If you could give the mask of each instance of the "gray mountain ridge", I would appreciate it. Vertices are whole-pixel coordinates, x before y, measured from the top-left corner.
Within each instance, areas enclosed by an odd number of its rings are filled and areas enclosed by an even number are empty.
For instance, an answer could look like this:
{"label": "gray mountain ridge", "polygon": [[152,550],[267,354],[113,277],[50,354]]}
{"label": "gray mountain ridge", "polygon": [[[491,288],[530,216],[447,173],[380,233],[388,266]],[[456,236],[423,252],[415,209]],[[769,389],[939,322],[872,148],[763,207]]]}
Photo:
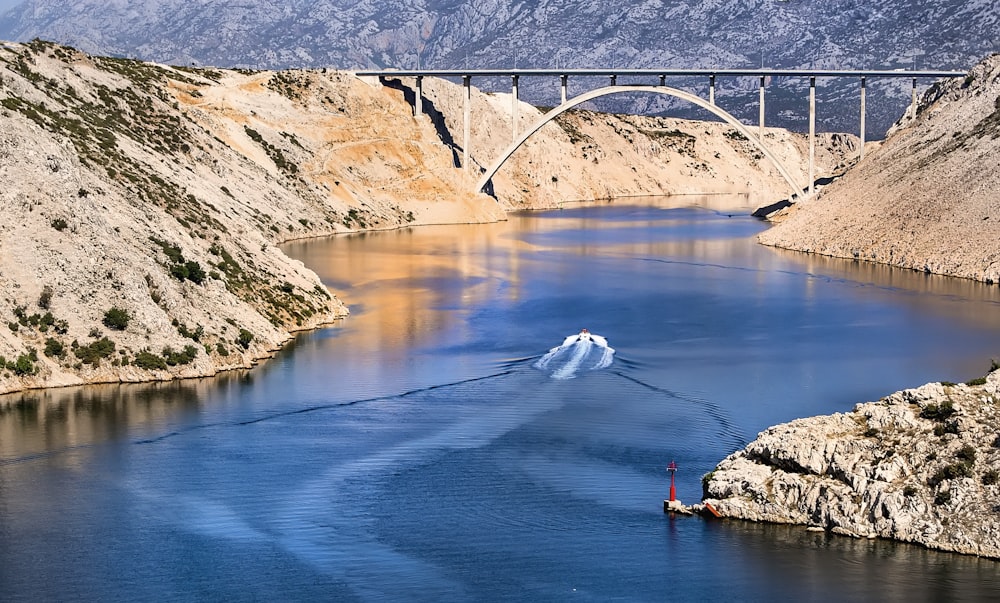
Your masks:
{"label": "gray mountain ridge", "polygon": [[[81,0],[68,4],[55,0],[28,0],[0,17],[0,38],[24,42],[36,37],[74,46],[88,52],[168,63],[254,68],[472,68],[540,67],[705,68],[773,67],[778,68],[926,68],[966,70],[985,55],[1000,48],[1000,6],[991,0],[889,0],[879,4],[850,0],[734,0],[646,0],[637,3],[558,0],[363,0],[354,3],[343,0],[113,0]],[[819,130],[857,131],[858,82],[826,80],[819,83]],[[767,123],[803,130],[808,83],[790,79],[770,82],[767,104]],[[908,80],[870,82],[868,134],[880,136],[901,114],[910,96]],[[751,77],[720,80],[718,103],[745,120],[756,120],[757,84]],[[596,108],[705,117],[654,94],[607,101]],[[558,104],[558,82],[522,81],[522,97],[541,106]],[[677,81],[670,84],[706,94],[707,81]],[[510,81],[475,81],[485,90],[506,90]],[[607,82],[570,82],[577,91]]]}

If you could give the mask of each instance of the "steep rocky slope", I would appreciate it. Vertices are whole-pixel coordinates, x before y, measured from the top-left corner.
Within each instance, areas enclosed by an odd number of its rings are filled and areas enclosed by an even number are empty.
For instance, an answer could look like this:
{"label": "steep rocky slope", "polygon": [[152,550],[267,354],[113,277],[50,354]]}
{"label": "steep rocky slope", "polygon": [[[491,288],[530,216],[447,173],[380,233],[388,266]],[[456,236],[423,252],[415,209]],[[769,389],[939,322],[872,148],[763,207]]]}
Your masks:
{"label": "steep rocky slope", "polygon": [[921,544],[930,548],[1000,558],[1000,526],[997,522],[1000,456],[1000,372],[994,371],[987,377],[964,385],[934,383],[893,394],[879,401],[857,405],[852,412],[797,420],[762,431],[754,442],[723,460],[704,480],[705,500],[725,516],[758,521],[799,524],[856,537],[880,537]]}
{"label": "steep rocky slope", "polygon": [[965,79],[956,79],[937,84],[923,96],[917,119],[903,121],[891,132],[884,145],[814,199],[792,208],[777,226],[759,235],[764,244],[840,257],[862,259],[941,274],[958,276],[988,282],[1000,282],[1000,173],[997,169],[997,159],[1000,155],[1000,55],[993,55],[977,65]]}
{"label": "steep rocky slope", "polygon": [[[0,47],[0,340],[0,392],[86,382],[133,381],[202,375],[249,364],[280,346],[294,330],[313,328],[347,312],[310,270],[283,254],[276,244],[295,238],[432,223],[492,221],[514,208],[553,207],[566,200],[646,193],[743,192],[764,203],[787,195],[785,184],[750,144],[719,124],[580,113],[545,127],[494,179],[497,198],[472,192],[474,175],[511,139],[510,95],[475,94],[471,170],[456,167],[462,150],[452,143],[462,130],[461,87],[445,81],[426,81],[429,115],[415,120],[403,90],[338,72],[312,71],[260,72],[181,68],[90,56],[62,46],[37,42]],[[769,142],[802,179],[803,138],[773,129]],[[852,138],[827,136],[821,161],[829,171],[844,165],[854,151]],[[524,103],[518,111],[525,126],[540,113]]]}

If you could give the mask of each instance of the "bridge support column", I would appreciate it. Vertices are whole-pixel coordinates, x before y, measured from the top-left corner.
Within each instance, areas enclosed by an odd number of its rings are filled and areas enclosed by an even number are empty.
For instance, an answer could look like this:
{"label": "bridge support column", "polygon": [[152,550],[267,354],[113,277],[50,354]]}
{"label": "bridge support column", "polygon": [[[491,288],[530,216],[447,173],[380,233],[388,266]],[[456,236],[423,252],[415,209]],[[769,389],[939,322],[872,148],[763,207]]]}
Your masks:
{"label": "bridge support column", "polygon": [[764,139],[765,119],[765,76],[761,75],[759,81],[759,137],[762,141]]}
{"label": "bridge support column", "polygon": [[917,116],[917,78],[912,78],[911,99],[910,112],[909,110],[911,120],[915,120]]}
{"label": "bridge support column", "polygon": [[659,76],[659,86],[664,87],[665,87],[665,82],[666,76],[662,74],[660,75]]}
{"label": "bridge support column", "polygon": [[709,102],[711,105],[715,105],[715,94],[716,76],[713,74],[709,76]]}
{"label": "bridge support column", "polygon": [[414,112],[414,116],[420,116],[422,112],[423,97],[422,92],[422,76],[416,76],[415,81],[415,89]]}
{"label": "bridge support column", "polygon": [[562,74],[564,75],[560,75],[561,95],[561,104],[565,104],[567,101],[568,75]]}
{"label": "bridge support column", "polygon": [[464,123],[463,160],[463,169],[469,172],[470,154],[471,128],[471,76],[467,75],[462,75],[463,87]]}
{"label": "bridge support column", "polygon": [[862,76],[860,82],[860,131],[859,135],[860,139],[860,159],[864,159],[865,153],[866,125],[866,77]]}
{"label": "bridge support column", "polygon": [[816,80],[815,76],[810,76],[809,107],[809,195],[812,196],[815,191],[815,82]]}
{"label": "bridge support column", "polygon": [[613,74],[609,76],[611,86],[616,86],[617,84],[617,75]]}
{"label": "bridge support column", "polygon": [[519,94],[518,89],[519,75],[511,75],[512,81],[512,140],[517,140],[518,134],[518,116]]}

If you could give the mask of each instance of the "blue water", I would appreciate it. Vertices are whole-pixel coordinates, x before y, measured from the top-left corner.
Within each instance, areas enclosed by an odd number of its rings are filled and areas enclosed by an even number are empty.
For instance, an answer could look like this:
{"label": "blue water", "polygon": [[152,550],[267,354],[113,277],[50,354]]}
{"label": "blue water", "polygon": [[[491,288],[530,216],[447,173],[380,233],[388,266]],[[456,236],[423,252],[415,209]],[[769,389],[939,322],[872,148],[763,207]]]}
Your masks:
{"label": "blue water", "polygon": [[[255,369],[210,379],[146,386],[105,386],[30,393],[5,399],[12,404],[0,413],[0,599],[5,601],[126,600],[628,600],[985,600],[1000,596],[1000,564],[883,541],[855,540],[789,527],[664,516],[668,461],[678,462],[677,496],[690,503],[701,498],[700,477],[768,425],[803,416],[849,410],[854,404],[932,380],[963,381],[981,375],[1000,351],[1000,298],[997,287],[763,248],[752,239],[765,225],[748,217],[691,209],[599,205],[515,217],[503,224],[423,228],[294,244],[286,250],[315,270],[352,308],[352,316],[328,329],[300,336],[288,349]],[[535,367],[543,355],[583,327],[606,338],[616,352],[609,366],[554,373]]]}

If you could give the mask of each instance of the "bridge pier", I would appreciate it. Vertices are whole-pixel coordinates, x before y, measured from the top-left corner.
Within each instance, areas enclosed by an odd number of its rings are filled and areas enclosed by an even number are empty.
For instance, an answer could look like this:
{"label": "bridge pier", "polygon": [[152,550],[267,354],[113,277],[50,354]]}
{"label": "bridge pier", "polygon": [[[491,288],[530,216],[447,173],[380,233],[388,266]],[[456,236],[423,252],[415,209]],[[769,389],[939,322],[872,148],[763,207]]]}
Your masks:
{"label": "bridge pier", "polygon": [[462,75],[463,87],[464,136],[463,149],[463,169],[469,172],[470,155],[471,127],[471,75]]}
{"label": "bridge pier", "polygon": [[860,139],[860,159],[863,159],[865,155],[866,120],[866,77],[862,76],[860,80],[860,131],[859,135]]}
{"label": "bridge pier", "polygon": [[761,75],[759,79],[759,138],[763,141],[765,129],[765,76]]}
{"label": "bridge pier", "polygon": [[518,116],[519,94],[518,90],[519,76],[515,74],[511,75],[512,81],[512,140],[516,140],[518,136],[517,132],[518,128]]}
{"label": "bridge pier", "polygon": [[[462,78],[464,119],[462,169],[469,173],[473,159],[471,153],[471,77],[512,76],[512,137],[516,144],[531,133],[519,133],[519,76],[560,76],[560,112],[569,102],[575,105],[588,93],[569,101],[568,80],[570,75],[585,77],[609,76],[611,91],[601,87],[596,97],[618,92],[653,91],[682,98],[706,109],[727,121],[743,135],[759,144],[766,131],[766,91],[767,77],[809,77],[809,195],[815,194],[816,94],[816,77],[832,78],[855,77],[860,78],[860,141],[859,158],[865,158],[867,77],[911,79],[911,102],[906,114],[909,120],[916,120],[918,111],[917,80],[921,78],[947,78],[968,76],[965,72],[950,71],[884,70],[820,70],[732,69],[590,69],[533,69],[495,70],[474,69],[452,70],[418,70],[357,71],[353,74],[370,84],[375,84],[368,78],[377,78],[380,83],[397,87],[399,78],[415,77],[415,100],[412,109],[414,117],[425,114],[423,87],[423,77]],[[726,77],[759,77],[759,138],[752,135],[752,125],[747,127],[716,106],[716,80],[719,75]],[[666,77],[709,77],[708,100],[666,87]],[[659,77],[659,87],[652,87],[648,85],[618,86],[617,79],[618,74],[628,77]],[[802,189],[783,169],[779,170],[793,188],[793,197],[801,197]],[[777,164],[776,158],[769,155],[770,159]],[[768,151],[761,145],[761,149],[767,155]],[[550,119],[555,115],[545,114]]]}
{"label": "bridge pier", "polygon": [[809,196],[811,197],[815,191],[815,93],[815,84],[816,80],[815,76],[810,76],[809,107]]}
{"label": "bridge pier", "polygon": [[419,117],[422,113],[423,96],[422,91],[422,84],[423,76],[415,76],[415,88],[414,111],[414,116]]}

